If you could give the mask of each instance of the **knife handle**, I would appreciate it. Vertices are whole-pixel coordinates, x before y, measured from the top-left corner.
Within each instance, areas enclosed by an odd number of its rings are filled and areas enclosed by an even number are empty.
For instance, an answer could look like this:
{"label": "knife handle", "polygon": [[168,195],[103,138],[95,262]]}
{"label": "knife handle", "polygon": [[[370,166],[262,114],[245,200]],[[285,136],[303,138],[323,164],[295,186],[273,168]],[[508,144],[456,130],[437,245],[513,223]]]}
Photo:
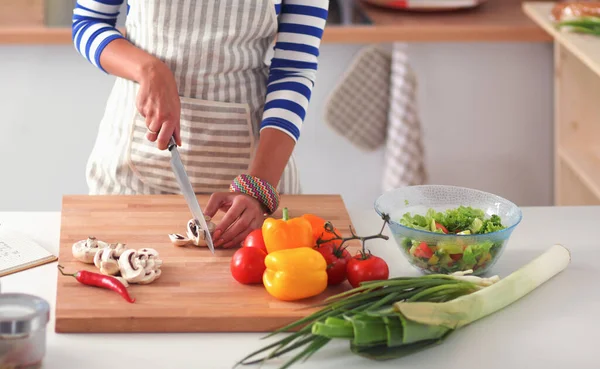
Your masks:
{"label": "knife handle", "polygon": [[171,151],[174,147],[178,147],[177,146],[174,136],[173,135],[170,139],[169,145],[168,146],[168,150]]}

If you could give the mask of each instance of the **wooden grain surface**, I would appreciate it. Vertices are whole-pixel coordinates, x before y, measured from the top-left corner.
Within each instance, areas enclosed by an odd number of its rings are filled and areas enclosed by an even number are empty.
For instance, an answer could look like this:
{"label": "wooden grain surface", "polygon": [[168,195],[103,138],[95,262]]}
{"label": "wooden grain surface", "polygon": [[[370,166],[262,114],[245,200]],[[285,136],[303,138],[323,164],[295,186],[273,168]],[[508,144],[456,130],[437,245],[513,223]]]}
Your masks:
{"label": "wooden grain surface", "polygon": [[[300,309],[321,301],[326,297],[350,288],[349,283],[328,290],[317,297],[299,302],[282,302],[270,296],[262,285],[251,286],[239,284],[230,276],[229,261],[235,250],[217,249],[214,257],[207,248],[173,246],[168,237],[169,232],[185,234],[185,225],[191,216],[183,197],[174,195],[154,195],[150,196],[64,196],[62,206],[59,263],[69,273],[82,269],[97,271],[95,266],[81,263],[72,257],[71,247],[74,242],[93,236],[102,241],[127,243],[128,248],[155,248],[163,259],[162,276],[150,285],[130,285],[129,292],[138,300],[131,305],[114,292],[79,284],[74,278],[58,274],[55,332],[269,332],[310,313],[312,309]],[[283,195],[281,209],[288,206],[290,218],[307,213],[317,214],[333,222],[345,236],[349,235],[350,218],[341,197],[337,195]],[[205,207],[208,197],[198,196],[201,206]],[[358,249],[358,243],[351,243],[352,254]],[[218,223],[222,216],[220,212],[213,220]],[[273,216],[281,217],[281,210]]]}

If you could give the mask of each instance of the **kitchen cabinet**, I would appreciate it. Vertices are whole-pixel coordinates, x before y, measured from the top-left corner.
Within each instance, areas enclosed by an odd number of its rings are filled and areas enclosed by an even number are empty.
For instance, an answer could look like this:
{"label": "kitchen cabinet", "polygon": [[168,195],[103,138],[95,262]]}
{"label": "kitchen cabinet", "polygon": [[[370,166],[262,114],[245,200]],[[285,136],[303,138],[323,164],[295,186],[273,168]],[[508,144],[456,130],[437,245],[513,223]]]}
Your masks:
{"label": "kitchen cabinet", "polygon": [[554,48],[554,163],[554,205],[600,205],[600,37],[569,32],[557,29],[550,18],[551,11],[555,3],[546,3],[524,3],[523,8],[526,14],[553,38]]}

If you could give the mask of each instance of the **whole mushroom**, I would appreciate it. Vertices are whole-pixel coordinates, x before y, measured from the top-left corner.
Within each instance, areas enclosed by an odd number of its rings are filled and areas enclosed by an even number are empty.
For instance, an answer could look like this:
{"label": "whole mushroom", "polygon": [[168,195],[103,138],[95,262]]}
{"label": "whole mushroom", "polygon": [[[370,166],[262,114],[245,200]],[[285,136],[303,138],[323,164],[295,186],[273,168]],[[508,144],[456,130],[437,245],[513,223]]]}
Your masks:
{"label": "whole mushroom", "polygon": [[75,242],[72,246],[72,253],[75,258],[80,261],[84,263],[90,264],[94,264],[94,259],[98,251],[106,247],[108,247],[108,243],[97,240],[94,236],[89,236],[86,240],[82,240]]}

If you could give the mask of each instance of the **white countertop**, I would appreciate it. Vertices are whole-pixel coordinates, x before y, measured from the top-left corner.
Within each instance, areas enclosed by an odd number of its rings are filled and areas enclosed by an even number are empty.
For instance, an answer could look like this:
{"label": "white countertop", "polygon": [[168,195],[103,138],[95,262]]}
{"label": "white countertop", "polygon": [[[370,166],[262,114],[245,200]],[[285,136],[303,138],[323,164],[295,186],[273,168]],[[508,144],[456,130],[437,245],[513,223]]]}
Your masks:
{"label": "white countertop", "polygon": [[[375,362],[354,356],[349,352],[348,343],[331,343],[303,364],[297,364],[291,368],[353,368],[454,369],[477,368],[494,369],[557,368],[598,369],[597,344],[600,340],[600,286],[597,282],[600,270],[600,247],[596,233],[600,225],[600,207],[523,208],[524,218],[514,233],[502,257],[493,270],[502,278],[558,242],[570,249],[573,258],[566,270],[514,304],[455,333],[442,345],[402,359],[384,362]],[[128,369],[132,368],[183,369],[229,369],[238,360],[271,341],[260,340],[261,334],[55,334],[53,321],[57,273],[56,262],[1,278],[2,292],[19,292],[32,294],[45,298],[53,308],[47,335],[47,351],[43,369]],[[0,224],[29,234],[31,238],[55,254],[59,251],[60,213],[0,213]],[[370,243],[372,252],[385,258],[390,266],[391,277],[401,275],[418,275],[404,260],[394,241],[375,240]],[[358,234],[375,234],[382,224],[376,213],[371,209],[349,211]],[[264,369],[276,368],[276,365],[263,365]]]}

